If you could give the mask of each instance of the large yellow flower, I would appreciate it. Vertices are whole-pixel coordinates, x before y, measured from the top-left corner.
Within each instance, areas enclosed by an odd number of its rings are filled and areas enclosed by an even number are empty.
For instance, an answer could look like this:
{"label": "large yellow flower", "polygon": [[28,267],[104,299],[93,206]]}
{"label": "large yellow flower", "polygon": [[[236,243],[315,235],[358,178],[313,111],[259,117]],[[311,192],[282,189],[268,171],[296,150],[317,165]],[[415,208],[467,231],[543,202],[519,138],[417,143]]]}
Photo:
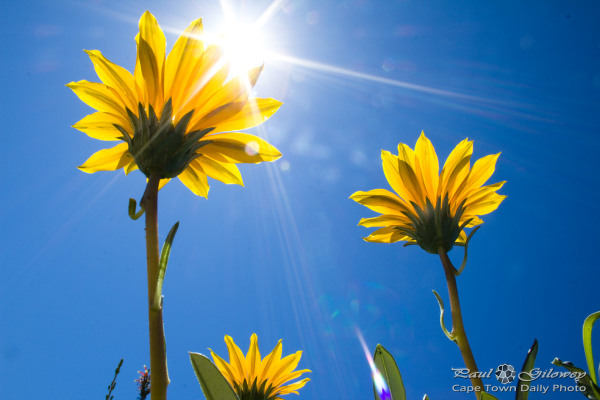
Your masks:
{"label": "large yellow flower", "polygon": [[401,142],[398,147],[398,157],[382,149],[383,172],[396,194],[384,189],[376,189],[365,192],[359,191],[351,195],[350,198],[382,215],[376,217],[360,219],[359,225],[380,228],[364,239],[371,242],[391,243],[398,241],[405,241],[418,244],[428,252],[436,254],[442,249],[447,252],[456,244],[464,244],[467,238],[464,229],[484,223],[478,216],[487,214],[495,210],[506,196],[495,193],[505,182],[482,186],[493,175],[496,161],[500,153],[486,156],[478,160],[470,168],[470,160],[473,149],[472,141],[465,139],[456,146],[447,159],[440,174],[438,160],[434,147],[422,132],[413,150]]}
{"label": "large yellow flower", "polygon": [[135,70],[133,74],[108,60],[97,50],[87,51],[102,83],[84,81],[72,82],[67,85],[84,102],[98,111],[82,119],[73,126],[96,139],[110,141],[124,141],[114,147],[96,152],[79,168],[87,173],[123,168],[128,173],[138,168],[148,177],[154,173],[162,179],[161,186],[176,175],[194,194],[206,197],[209,189],[207,175],[222,182],[244,185],[236,163],[255,163],[274,160],[282,156],[277,149],[259,137],[234,131],[258,126],[278,110],[281,103],[275,99],[251,98],[250,93],[260,74],[262,67],[251,68],[248,73],[228,79],[230,65],[222,48],[216,45],[205,45],[202,39],[203,31],[201,19],[194,20],[175,43],[167,57],[165,37],[153,15],[147,10],[140,19]]}
{"label": "large yellow flower", "polygon": [[300,360],[302,350],[282,358],[282,345],[280,340],[271,353],[261,359],[257,341],[257,335],[253,334],[248,352],[245,357],[240,349],[229,336],[225,336],[230,362],[227,362],[210,350],[215,364],[237,393],[240,400],[270,400],[281,399],[277,396],[293,393],[298,394],[297,390],[303,387],[310,379],[306,378],[290,384],[284,384],[299,377],[303,374],[311,371],[307,369],[294,371]]}

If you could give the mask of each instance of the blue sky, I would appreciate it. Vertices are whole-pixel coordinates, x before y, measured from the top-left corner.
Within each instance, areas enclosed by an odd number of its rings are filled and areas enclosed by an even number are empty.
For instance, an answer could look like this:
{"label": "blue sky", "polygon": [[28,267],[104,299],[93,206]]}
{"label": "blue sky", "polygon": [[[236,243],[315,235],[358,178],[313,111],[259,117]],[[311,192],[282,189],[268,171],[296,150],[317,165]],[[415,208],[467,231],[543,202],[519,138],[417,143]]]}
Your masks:
{"label": "blue sky", "polygon": [[[285,105],[258,131],[284,154],[274,163],[241,166],[245,188],[212,181],[208,200],[195,196],[179,182],[171,182],[159,194],[159,228],[162,241],[175,221],[181,221],[165,280],[165,321],[172,399],[203,399],[188,360],[187,351],[227,353],[223,336],[229,333],[245,352],[254,331],[265,354],[283,337],[284,354],[304,350],[300,366],[313,371],[299,399],[372,399],[370,372],[355,330],[360,330],[371,350],[380,342],[396,356],[410,398],[461,399],[470,397],[453,391],[452,367],[463,367],[459,351],[442,333],[433,288],[448,302],[440,260],[416,248],[363,242],[369,230],[355,225],[374,213],[347,198],[354,191],[388,187],[381,168],[380,149],[394,151],[400,141],[413,147],[422,129],[432,141],[442,161],[465,136],[474,140],[474,159],[502,151],[492,181],[508,180],[501,193],[509,196],[475,236],[469,250],[469,264],[458,280],[466,328],[481,371],[509,362],[519,369],[534,338],[541,343],[536,366],[548,370],[555,356],[585,367],[580,328],[586,316],[600,309],[598,260],[598,162],[600,114],[600,35],[598,2],[305,1],[284,1],[262,29],[272,53],[256,88],[257,96],[279,98]],[[75,168],[104,145],[69,127],[92,111],[63,85],[73,80],[98,80],[83,49],[98,49],[115,63],[133,70],[138,19],[148,8],[166,31],[168,47],[193,18],[203,17],[205,30],[216,35],[224,25],[224,12],[218,1],[59,1],[2,2],[0,57],[3,189],[0,193],[2,236],[0,270],[0,380],[5,400],[50,397],[64,399],[103,398],[118,360],[125,358],[114,399],[136,398],[135,373],[148,363],[144,223],[127,218],[127,198],[141,198],[145,182],[142,173],[105,172],[88,175]],[[243,2],[227,2],[240,18],[251,24],[269,5],[269,1]],[[574,393],[533,394],[529,398],[584,398]],[[460,250],[450,252],[458,263]]]}

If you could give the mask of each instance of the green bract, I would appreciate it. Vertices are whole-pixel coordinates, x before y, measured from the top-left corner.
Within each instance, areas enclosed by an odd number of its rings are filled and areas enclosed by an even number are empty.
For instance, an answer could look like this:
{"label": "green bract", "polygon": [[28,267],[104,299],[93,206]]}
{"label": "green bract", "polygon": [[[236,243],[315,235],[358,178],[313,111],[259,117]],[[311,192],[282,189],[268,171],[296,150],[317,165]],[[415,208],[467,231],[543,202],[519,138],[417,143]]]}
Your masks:
{"label": "green bract", "polygon": [[134,132],[133,139],[124,127],[114,125],[122,134],[121,139],[127,142],[130,154],[132,154],[139,169],[148,177],[153,173],[158,174],[161,179],[177,177],[189,165],[191,161],[200,156],[196,151],[203,146],[212,142],[210,141],[198,141],[215,128],[209,128],[190,132],[186,134],[186,128],[193,114],[193,110],[183,116],[176,125],[173,125],[172,110],[172,102],[170,98],[164,106],[160,119],[158,119],[152,105],[149,106],[147,115],[142,103],[138,105],[138,117],[130,109],[126,109]]}

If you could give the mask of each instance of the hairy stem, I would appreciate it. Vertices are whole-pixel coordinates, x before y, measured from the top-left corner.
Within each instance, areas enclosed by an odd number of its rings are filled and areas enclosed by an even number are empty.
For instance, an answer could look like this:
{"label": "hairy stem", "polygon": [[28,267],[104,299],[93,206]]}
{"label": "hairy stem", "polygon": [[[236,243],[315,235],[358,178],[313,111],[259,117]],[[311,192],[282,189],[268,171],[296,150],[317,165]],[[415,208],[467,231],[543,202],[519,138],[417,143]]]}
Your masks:
{"label": "hairy stem", "polygon": [[163,325],[162,306],[157,310],[153,310],[152,306],[154,299],[159,270],[159,252],[158,229],[157,214],[158,188],[160,180],[158,175],[152,174],[149,178],[143,200],[145,208],[146,224],[145,223],[146,237],[148,292],[149,328],[150,350],[150,366],[152,391],[151,395],[153,400],[166,400],[167,387],[169,383],[167,367],[165,338]]}
{"label": "hairy stem", "polygon": [[[477,366],[467,338],[463,322],[456,281],[455,269],[450,260],[446,252],[440,248],[438,252],[444,269],[447,283],[451,308],[452,322],[452,329],[451,334],[459,348],[465,364],[471,373],[478,372]],[[471,381],[477,399],[481,398],[481,394],[484,390],[483,384],[481,378],[472,376]]]}

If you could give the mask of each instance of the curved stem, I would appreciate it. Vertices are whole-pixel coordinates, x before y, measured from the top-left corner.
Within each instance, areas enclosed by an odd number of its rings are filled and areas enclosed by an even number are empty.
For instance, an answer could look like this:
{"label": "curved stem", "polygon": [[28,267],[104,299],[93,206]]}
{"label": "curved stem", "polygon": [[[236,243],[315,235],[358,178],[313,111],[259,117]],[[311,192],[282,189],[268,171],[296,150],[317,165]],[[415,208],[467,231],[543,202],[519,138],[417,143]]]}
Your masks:
{"label": "curved stem", "polygon": [[162,307],[157,310],[152,310],[159,270],[159,249],[158,232],[157,211],[158,189],[160,179],[158,175],[152,174],[149,178],[143,200],[146,218],[145,220],[147,261],[148,295],[149,325],[150,353],[150,363],[152,392],[151,396],[153,400],[166,400],[167,387],[169,383],[166,356],[166,348],[163,323],[162,311]]}
{"label": "curved stem", "polygon": [[[466,366],[470,373],[479,372],[465,332],[460,305],[456,280],[456,270],[452,264],[447,254],[443,249],[439,249],[438,253],[444,268],[448,289],[451,308],[452,320],[452,329],[451,333],[454,337],[454,340],[457,344],[459,348]],[[473,377],[471,381],[477,399],[479,399],[484,389],[481,378]]]}

